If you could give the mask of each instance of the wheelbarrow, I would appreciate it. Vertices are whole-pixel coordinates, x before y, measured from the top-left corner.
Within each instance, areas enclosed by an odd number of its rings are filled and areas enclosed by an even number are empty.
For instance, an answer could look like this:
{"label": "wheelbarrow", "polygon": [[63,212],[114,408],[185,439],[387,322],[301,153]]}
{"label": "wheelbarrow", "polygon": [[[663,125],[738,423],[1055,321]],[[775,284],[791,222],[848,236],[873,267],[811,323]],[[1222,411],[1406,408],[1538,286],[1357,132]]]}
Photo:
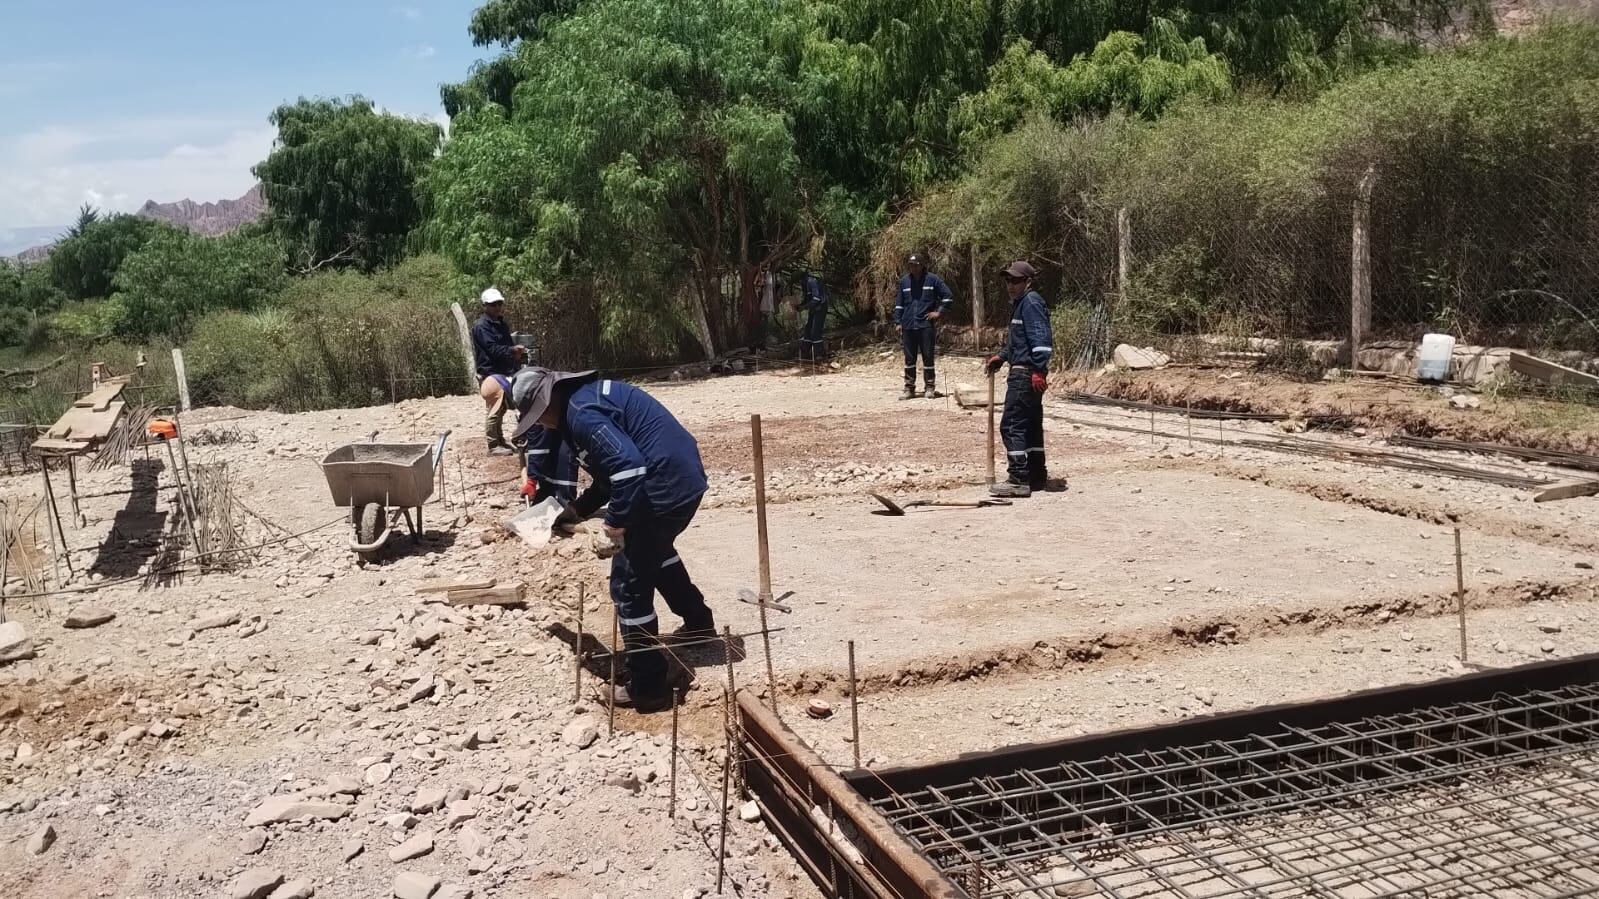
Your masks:
{"label": "wheelbarrow", "polygon": [[419,540],[422,530],[422,507],[433,493],[436,473],[449,431],[441,433],[434,444],[382,444],[374,442],[352,443],[333,450],[320,463],[336,505],[350,508],[354,535],[349,542],[350,549],[363,561],[374,561],[403,517],[414,543]]}

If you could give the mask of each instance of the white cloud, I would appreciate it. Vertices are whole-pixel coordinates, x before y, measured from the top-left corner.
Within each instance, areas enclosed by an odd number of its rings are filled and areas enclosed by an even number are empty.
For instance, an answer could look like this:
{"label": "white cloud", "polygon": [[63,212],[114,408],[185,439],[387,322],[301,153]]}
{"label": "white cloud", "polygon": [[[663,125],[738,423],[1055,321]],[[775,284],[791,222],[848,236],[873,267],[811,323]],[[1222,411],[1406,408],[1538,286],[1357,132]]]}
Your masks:
{"label": "white cloud", "polygon": [[405,54],[417,60],[424,60],[429,59],[436,55],[437,51],[435,47],[431,45],[422,45],[407,50]]}
{"label": "white cloud", "polygon": [[109,211],[133,211],[149,198],[164,202],[185,198],[204,201],[241,196],[254,182],[250,169],[267,155],[276,132],[271,126],[191,119],[154,118],[88,125],[50,126],[12,137],[0,136],[0,228],[68,224],[85,201]]}

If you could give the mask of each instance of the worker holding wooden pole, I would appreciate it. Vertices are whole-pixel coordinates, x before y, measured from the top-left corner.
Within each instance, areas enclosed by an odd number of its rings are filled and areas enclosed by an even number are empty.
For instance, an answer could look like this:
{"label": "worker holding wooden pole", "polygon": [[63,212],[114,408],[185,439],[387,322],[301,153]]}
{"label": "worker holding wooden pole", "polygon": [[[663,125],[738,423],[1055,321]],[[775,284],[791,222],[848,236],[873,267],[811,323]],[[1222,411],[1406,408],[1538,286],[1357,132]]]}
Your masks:
{"label": "worker holding wooden pole", "polygon": [[[513,441],[521,442],[540,428],[560,434],[593,482],[555,521],[555,531],[570,536],[583,521],[605,507],[597,553],[611,560],[610,591],[618,613],[629,681],[626,685],[605,687],[607,701],[646,713],[670,708],[676,687],[686,686],[692,675],[679,665],[669,665],[659,645],[714,639],[717,634],[713,615],[673,544],[695,516],[708,485],[696,440],[660,402],[641,389],[619,381],[599,378],[595,372],[559,372],[530,367],[520,370],[512,380],[512,401],[520,415]],[[656,590],[685,624],[662,638],[654,605]]]}

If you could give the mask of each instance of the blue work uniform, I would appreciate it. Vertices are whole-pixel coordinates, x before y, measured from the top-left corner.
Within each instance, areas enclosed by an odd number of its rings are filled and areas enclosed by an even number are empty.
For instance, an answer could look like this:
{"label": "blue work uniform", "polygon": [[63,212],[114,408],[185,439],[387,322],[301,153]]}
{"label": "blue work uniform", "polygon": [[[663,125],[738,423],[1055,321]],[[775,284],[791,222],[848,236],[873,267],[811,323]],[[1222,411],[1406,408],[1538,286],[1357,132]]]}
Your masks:
{"label": "blue work uniform", "polygon": [[475,361],[475,368],[479,381],[494,375],[506,377],[514,373],[520,364],[517,360],[509,326],[503,317],[496,320],[483,313],[472,325],[471,332]]}
{"label": "blue work uniform", "polygon": [[1014,484],[1026,484],[1035,489],[1043,489],[1047,482],[1043,427],[1042,394],[1033,389],[1031,379],[1033,372],[1047,374],[1053,351],[1052,330],[1048,311],[1040,294],[1030,290],[1014,302],[1007,343],[998,356],[1010,364],[1000,430],[1007,453],[1009,481]]}
{"label": "blue work uniform", "polygon": [[894,315],[896,323],[902,330],[902,341],[904,352],[904,382],[907,390],[914,390],[917,354],[921,356],[925,387],[936,390],[936,376],[934,360],[936,343],[936,322],[925,317],[935,311],[942,315],[951,305],[953,297],[946,283],[938,275],[925,270],[920,279],[906,273],[899,284]]}
{"label": "blue work uniform", "polygon": [[690,525],[708,485],[696,440],[661,403],[641,389],[619,381],[595,379],[579,385],[568,399],[561,421],[561,437],[575,449],[577,462],[592,476],[593,484],[573,503],[574,512],[586,519],[608,501],[604,522],[613,528],[626,528],[622,551],[613,558],[609,586],[617,608],[633,686],[645,694],[665,689],[666,663],[658,647],[659,626],[653,598],[657,589],[669,607],[690,628],[713,628],[713,615],[674,547],[675,539]]}
{"label": "blue work uniform", "polygon": [[534,505],[551,497],[559,499],[563,505],[569,505],[575,501],[579,484],[577,462],[570,446],[562,439],[559,430],[539,428],[528,433],[526,460],[527,477],[535,484],[535,492],[531,500]]}
{"label": "blue work uniform", "polygon": [[824,351],[824,331],[828,303],[825,290],[819,279],[813,275],[808,275],[803,279],[801,309],[805,311],[807,316],[802,333],[801,358],[813,362],[819,360]]}

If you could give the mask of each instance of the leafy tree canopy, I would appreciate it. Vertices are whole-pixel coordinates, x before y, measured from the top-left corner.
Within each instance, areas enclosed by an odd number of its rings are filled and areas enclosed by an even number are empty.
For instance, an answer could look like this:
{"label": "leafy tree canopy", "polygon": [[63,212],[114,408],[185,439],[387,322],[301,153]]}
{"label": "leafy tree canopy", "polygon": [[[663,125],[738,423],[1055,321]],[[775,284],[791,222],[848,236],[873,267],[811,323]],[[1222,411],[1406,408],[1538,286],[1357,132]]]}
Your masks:
{"label": "leafy tree canopy", "polygon": [[330,264],[353,265],[369,271],[399,258],[421,217],[415,187],[439,147],[443,132],[436,124],[377,112],[370,101],[354,96],[348,100],[306,99],[279,107],[270,117],[279,134],[272,153],[253,170],[262,182],[273,227],[291,249],[299,269],[309,270]]}
{"label": "leafy tree canopy", "polygon": [[216,309],[248,310],[266,303],[286,284],[283,249],[275,240],[251,236],[231,235],[213,238],[176,231],[161,234],[127,258],[117,275],[113,300],[120,308],[116,330],[130,339],[166,334],[181,340],[200,317]]}
{"label": "leafy tree canopy", "polygon": [[80,211],[79,218],[53,250],[46,264],[53,284],[71,300],[106,297],[110,292],[114,278],[126,258],[156,236],[176,230],[168,224],[130,215],[118,214],[104,217],[96,210],[86,205]]}

